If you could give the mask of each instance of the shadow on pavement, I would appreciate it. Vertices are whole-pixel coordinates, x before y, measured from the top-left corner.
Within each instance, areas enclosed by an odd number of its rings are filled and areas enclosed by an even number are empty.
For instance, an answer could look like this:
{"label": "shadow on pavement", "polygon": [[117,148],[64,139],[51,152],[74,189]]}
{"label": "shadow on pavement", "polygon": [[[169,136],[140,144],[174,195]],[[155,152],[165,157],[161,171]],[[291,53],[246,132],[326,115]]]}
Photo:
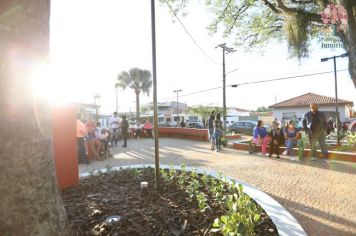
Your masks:
{"label": "shadow on pavement", "polygon": [[286,208],[298,221],[309,235],[354,235],[356,235],[351,232],[347,232],[343,230],[339,229],[327,224],[317,221],[309,216],[312,215],[337,224],[347,226],[350,228],[356,228],[356,222],[334,215],[330,216],[330,214],[324,211],[296,202],[283,198],[277,196],[270,193],[268,194]]}

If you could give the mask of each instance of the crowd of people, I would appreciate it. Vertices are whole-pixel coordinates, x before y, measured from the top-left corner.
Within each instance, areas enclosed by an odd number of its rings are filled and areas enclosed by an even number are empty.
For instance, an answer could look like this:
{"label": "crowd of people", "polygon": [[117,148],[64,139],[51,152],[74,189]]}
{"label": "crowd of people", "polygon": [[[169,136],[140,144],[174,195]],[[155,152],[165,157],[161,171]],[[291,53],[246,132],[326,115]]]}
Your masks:
{"label": "crowd of people", "polygon": [[[262,157],[267,155],[267,146],[269,145],[268,157],[272,157],[275,153],[276,158],[280,158],[280,146],[285,145],[285,150],[282,155],[290,155],[290,160],[297,160],[293,149],[298,146],[299,139],[301,138],[301,131],[304,130],[309,140],[311,150],[310,154],[311,160],[316,160],[316,144],[319,143],[322,153],[324,161],[327,161],[328,153],[325,142],[326,136],[330,134],[332,130],[343,130],[342,126],[338,128],[332,118],[326,119],[324,113],[318,110],[318,104],[312,103],[309,110],[301,121],[294,119],[289,119],[283,127],[281,123],[276,120],[272,122],[272,127],[268,131],[264,126],[264,122],[260,119],[253,131],[253,143],[261,146]],[[78,155],[79,163],[87,164],[92,160],[102,160],[111,155],[110,153],[109,146],[115,147],[118,146],[118,142],[122,137],[123,141],[123,148],[127,148],[127,139],[130,137],[139,139],[144,136],[153,138],[153,126],[149,119],[144,122],[135,122],[130,125],[125,116],[119,117],[115,111],[109,120],[109,128],[101,128],[101,123],[93,121],[92,117],[88,117],[84,124],[81,120],[81,114],[77,118],[77,135]],[[210,149],[217,152],[221,150],[223,134],[224,129],[220,114],[212,111],[206,123],[210,144]],[[181,120],[180,127],[186,127],[186,123]]]}
{"label": "crowd of people", "polygon": [[266,156],[267,149],[267,145],[270,144],[269,153],[269,158],[275,153],[277,158],[280,158],[279,153],[279,148],[281,145],[285,145],[285,150],[284,155],[290,155],[291,160],[297,160],[297,159],[293,150],[298,144],[298,140],[302,137],[300,132],[303,127],[308,137],[311,149],[311,160],[317,160],[316,151],[316,143],[319,143],[323,156],[323,160],[327,162],[328,153],[325,142],[327,131],[329,129],[329,125],[325,117],[324,113],[318,110],[318,105],[313,102],[310,106],[310,110],[304,116],[302,123],[302,127],[298,128],[296,126],[295,121],[291,120],[287,121],[285,127],[280,127],[281,125],[277,120],[273,121],[271,130],[267,131],[262,120],[259,120],[257,126],[253,132],[253,143],[261,146],[261,150],[262,156]]}
{"label": "crowd of people", "polygon": [[112,156],[109,147],[117,147],[119,139],[123,139],[123,148],[127,148],[127,139],[130,137],[139,138],[143,135],[149,137],[153,137],[153,126],[148,118],[144,124],[137,122],[130,126],[124,114],[120,118],[115,111],[109,119],[109,128],[102,128],[100,122],[95,122],[91,116],[88,116],[86,121],[83,123],[81,114],[78,114],[77,119],[77,135],[78,157],[79,164],[89,164],[93,160],[103,160],[107,157]]}

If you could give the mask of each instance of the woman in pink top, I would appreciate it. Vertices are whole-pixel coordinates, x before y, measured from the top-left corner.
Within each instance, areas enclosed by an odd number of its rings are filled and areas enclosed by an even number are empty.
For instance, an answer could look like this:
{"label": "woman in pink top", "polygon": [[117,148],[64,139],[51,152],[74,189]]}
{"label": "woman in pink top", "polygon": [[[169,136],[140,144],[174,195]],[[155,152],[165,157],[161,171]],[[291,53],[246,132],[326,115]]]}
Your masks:
{"label": "woman in pink top", "polygon": [[87,122],[86,122],[85,126],[87,130],[87,134],[86,139],[88,144],[89,154],[89,159],[93,159],[100,160],[100,158],[95,148],[95,140],[96,136],[95,135],[96,127],[94,122],[92,119],[92,117],[89,117]]}
{"label": "woman in pink top", "polygon": [[153,127],[153,126],[149,120],[150,119],[147,119],[145,125],[144,123],[143,129],[142,127],[144,134],[145,132],[145,135],[149,137],[153,137],[152,133]]}

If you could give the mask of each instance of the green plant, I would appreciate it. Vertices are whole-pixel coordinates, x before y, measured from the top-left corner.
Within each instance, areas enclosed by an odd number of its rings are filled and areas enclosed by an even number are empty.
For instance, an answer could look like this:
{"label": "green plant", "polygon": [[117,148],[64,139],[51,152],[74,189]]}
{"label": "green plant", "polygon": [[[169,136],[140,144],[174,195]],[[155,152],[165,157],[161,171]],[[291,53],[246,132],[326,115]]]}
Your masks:
{"label": "green plant", "polygon": [[184,173],[182,171],[178,176],[177,184],[180,189],[183,190],[185,187],[186,177]]}
{"label": "green plant", "polygon": [[192,170],[190,174],[191,178],[195,179],[196,177],[197,179],[197,175],[196,170],[195,168],[194,170]]}
{"label": "green plant", "polygon": [[106,172],[109,173],[113,171],[113,166],[111,164],[107,164],[106,167]]}
{"label": "green plant", "polygon": [[208,183],[208,178],[205,172],[204,175],[203,173],[200,179],[201,180],[203,185],[206,186]]}
{"label": "green plant", "polygon": [[222,136],[220,140],[221,141],[221,145],[224,147],[227,147],[228,143],[228,140],[224,137],[226,136]]}
{"label": "green plant", "polygon": [[209,205],[207,203],[207,198],[205,194],[201,192],[200,191],[197,195],[196,193],[196,198],[198,202],[198,205],[200,212],[205,212],[205,210],[209,209]]}
{"label": "green plant", "polygon": [[186,171],[186,165],[187,164],[183,163],[181,165],[181,171],[185,173]]}
{"label": "green plant", "polygon": [[230,184],[228,185],[228,189],[232,194],[236,189],[236,180],[232,179],[230,182]]}
{"label": "green plant", "polygon": [[134,168],[133,170],[132,168],[132,175],[134,180],[140,180],[141,177],[140,176],[142,171],[138,169]]}
{"label": "green plant", "polygon": [[340,151],[347,151],[352,149],[352,147],[356,146],[356,132],[346,131],[348,132],[342,132],[342,136],[340,136],[340,139],[347,141],[345,142],[347,143],[341,146],[337,146],[335,149],[335,150]]}
{"label": "green plant", "polygon": [[197,179],[193,179],[190,183],[194,189],[195,191],[199,191],[198,190],[200,186],[200,184],[198,180]]}
{"label": "green plant", "polygon": [[171,180],[173,180],[175,176],[176,172],[176,170],[175,170],[173,165],[171,164],[170,166],[169,173],[168,173]]}
{"label": "green plant", "polygon": [[193,186],[192,185],[188,185],[187,187],[186,185],[186,191],[191,199],[193,199],[195,195],[195,190]]}
{"label": "green plant", "polygon": [[244,193],[241,183],[238,187],[238,194],[236,193],[229,195],[226,199],[225,203],[228,210],[227,214],[215,219],[213,225],[212,232],[220,232],[225,235],[254,235],[254,229],[256,225],[259,221],[261,217],[261,209],[251,200],[249,196]]}
{"label": "green plant", "polygon": [[164,181],[169,181],[170,179],[170,175],[169,177],[168,171],[167,171],[164,169],[160,169],[160,173],[161,177]]}
{"label": "green plant", "polygon": [[348,145],[353,146],[355,146],[356,144],[356,132],[354,132],[348,131],[346,135],[346,138]]}
{"label": "green plant", "polygon": [[93,177],[95,173],[94,169],[90,169],[92,170],[89,170],[89,176],[92,177]]}

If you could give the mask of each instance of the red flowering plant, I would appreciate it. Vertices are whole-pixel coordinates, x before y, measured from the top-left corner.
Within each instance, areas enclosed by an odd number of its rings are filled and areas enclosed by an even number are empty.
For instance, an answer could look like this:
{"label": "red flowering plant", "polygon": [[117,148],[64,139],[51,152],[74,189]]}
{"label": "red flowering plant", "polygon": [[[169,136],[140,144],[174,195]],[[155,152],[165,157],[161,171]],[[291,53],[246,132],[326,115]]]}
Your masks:
{"label": "red flowering plant", "polygon": [[345,29],[348,23],[348,18],[346,10],[342,5],[332,4],[328,4],[327,6],[321,14],[321,17],[323,24],[335,26],[338,31],[342,29]]}

